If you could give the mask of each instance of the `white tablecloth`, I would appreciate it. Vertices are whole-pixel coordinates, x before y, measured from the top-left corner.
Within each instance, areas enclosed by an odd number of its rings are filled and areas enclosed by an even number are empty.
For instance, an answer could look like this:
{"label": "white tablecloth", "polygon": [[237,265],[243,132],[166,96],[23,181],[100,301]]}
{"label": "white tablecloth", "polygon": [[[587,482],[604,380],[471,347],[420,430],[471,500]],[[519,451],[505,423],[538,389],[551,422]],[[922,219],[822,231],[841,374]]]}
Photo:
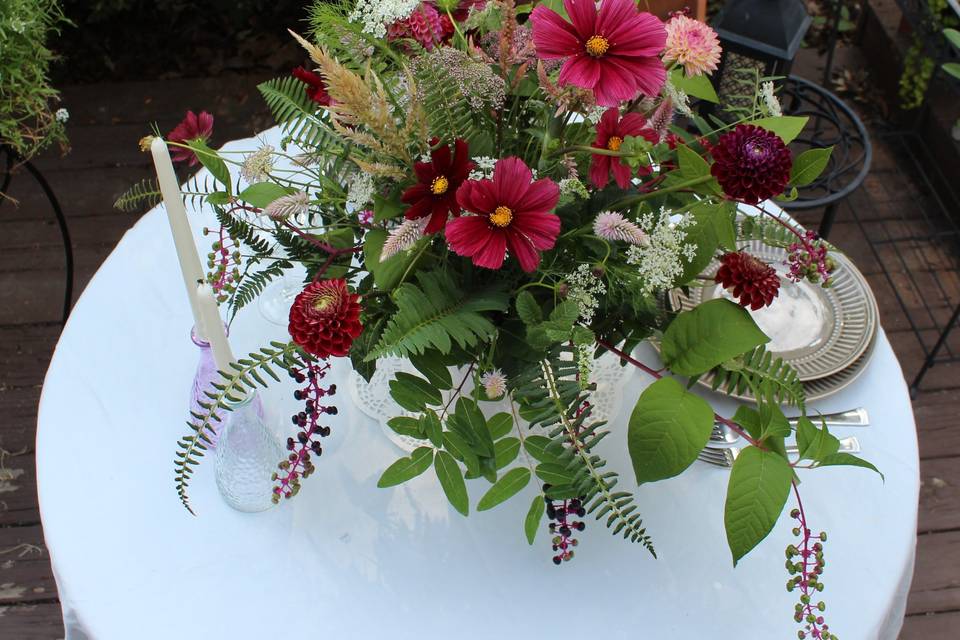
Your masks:
{"label": "white tablecloth", "polygon": [[[159,207],[145,215],[125,236],[85,290],[65,328],[45,380],[38,419],[37,458],[40,507],[70,639],[269,638],[302,635],[332,638],[621,638],[794,638],[794,595],[785,592],[784,547],[793,540],[785,513],[771,535],[734,570],[723,534],[723,505],[729,471],[699,463],[678,478],[638,488],[637,502],[657,548],[659,561],[589,519],[574,561],[554,567],[544,525],[532,549],[521,533],[529,492],[493,510],[463,518],[449,507],[432,471],[403,486],[382,490],[374,486],[383,469],[401,454],[373,421],[349,406],[348,393],[340,393],[329,444],[298,498],[254,516],[233,511],[218,498],[210,457],[192,479],[191,495],[197,518],[183,509],[173,488],[175,440],[185,433],[189,390],[198,353],[188,336],[191,319],[165,214]],[[866,406],[873,422],[866,429],[836,429],[838,435],[857,435],[865,456],[886,474],[886,482],[867,470],[840,467],[800,473],[810,527],[829,531],[825,577],[828,624],[844,640],[897,638],[913,567],[919,482],[916,431],[902,371],[882,331],[871,364],[857,383],[813,407],[826,412]],[[626,368],[625,402],[601,451],[629,485],[631,474],[625,446],[625,423],[634,399],[650,379]],[[266,323],[253,307],[234,323],[232,341],[238,355],[284,335],[283,328]],[[285,432],[295,404],[285,383],[264,394],[278,432]],[[349,361],[339,360],[331,377],[345,392]],[[735,404],[719,396],[706,394],[721,413],[732,415]],[[481,480],[468,483],[473,505],[487,485]],[[198,232],[211,219],[194,215],[199,246],[207,245]],[[228,148],[253,149],[255,141],[232,142]],[[274,129],[262,136],[277,147],[280,137]],[[655,358],[645,346],[640,357]]]}

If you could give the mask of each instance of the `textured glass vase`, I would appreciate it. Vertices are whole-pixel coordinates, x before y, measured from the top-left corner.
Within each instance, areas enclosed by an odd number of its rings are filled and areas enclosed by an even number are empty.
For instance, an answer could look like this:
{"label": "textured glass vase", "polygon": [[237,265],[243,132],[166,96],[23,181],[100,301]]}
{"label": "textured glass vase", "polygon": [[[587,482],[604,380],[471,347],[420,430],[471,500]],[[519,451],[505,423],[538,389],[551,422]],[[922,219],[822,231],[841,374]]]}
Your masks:
{"label": "textured glass vase", "polygon": [[284,459],[285,453],[280,443],[263,422],[263,413],[257,394],[250,394],[242,401],[232,405],[232,411],[224,412],[224,422],[221,428],[216,450],[215,471],[217,486],[225,502],[234,509],[245,512],[257,512],[266,510],[273,506],[272,495],[273,484],[272,476],[279,462]]}
{"label": "textured glass vase", "polygon": [[[191,332],[191,340],[200,349],[200,355],[191,390],[190,405],[190,420],[195,424],[200,422],[193,414],[204,414],[205,410],[200,405],[201,401],[209,404],[210,398],[205,394],[214,390],[210,383],[219,378],[209,342],[199,338],[195,327]],[[215,448],[221,426],[215,421],[211,421],[208,436],[210,440],[209,447]]]}

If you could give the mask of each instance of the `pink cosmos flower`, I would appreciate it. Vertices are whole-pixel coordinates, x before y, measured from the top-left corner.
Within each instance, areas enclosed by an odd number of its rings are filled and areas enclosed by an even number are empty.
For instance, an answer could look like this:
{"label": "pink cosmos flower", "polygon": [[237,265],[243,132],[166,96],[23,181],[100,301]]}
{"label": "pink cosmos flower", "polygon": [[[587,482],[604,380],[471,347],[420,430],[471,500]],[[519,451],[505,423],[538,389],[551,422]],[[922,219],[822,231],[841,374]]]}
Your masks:
{"label": "pink cosmos flower", "polygon": [[666,34],[663,23],[649,12],[639,12],[633,0],[603,0],[598,13],[594,0],[563,0],[572,24],[544,5],[538,5],[532,13],[533,35],[538,57],[542,59],[565,59],[559,77],[560,84],[571,84],[593,91],[600,106],[616,106],[619,102],[633,99],[639,92],[649,96],[657,96],[666,79],[665,69],[658,56],[665,44]]}
{"label": "pink cosmos flower", "polygon": [[[645,127],[646,121],[642,115],[635,113],[629,113],[620,118],[618,109],[614,107],[605,111],[597,125],[597,135],[592,147],[618,152],[625,136],[642,136],[655,145],[659,140],[658,135],[652,130]],[[622,159],[607,155],[596,154],[591,156],[590,181],[600,190],[608,184],[611,170],[618,186],[623,189],[629,188],[632,170]]]}
{"label": "pink cosmos flower", "polygon": [[533,180],[532,172],[520,158],[510,157],[496,161],[492,179],[468,180],[461,185],[457,192],[457,200],[462,208],[478,215],[458,217],[447,222],[445,234],[450,248],[459,255],[472,258],[474,265],[491,269],[499,269],[503,264],[507,249],[519,262],[525,272],[533,272],[540,263],[540,251],[553,248],[561,227],[560,219],[550,212],[560,199],[559,187],[550,179]]}
{"label": "pink cosmos flower", "polygon": [[[198,115],[188,110],[184,118],[167,136],[168,141],[183,144],[193,140],[201,140],[206,141],[211,137],[214,119],[210,113],[203,111]],[[174,145],[171,149],[171,157],[174,162],[185,162],[191,167],[198,164],[199,160],[193,150],[180,147]]]}
{"label": "pink cosmos flower", "polygon": [[691,77],[715,71],[720,61],[721,47],[716,32],[706,24],[682,14],[676,14],[666,24],[666,46],[663,58],[665,62],[676,61],[684,67],[687,76]]}

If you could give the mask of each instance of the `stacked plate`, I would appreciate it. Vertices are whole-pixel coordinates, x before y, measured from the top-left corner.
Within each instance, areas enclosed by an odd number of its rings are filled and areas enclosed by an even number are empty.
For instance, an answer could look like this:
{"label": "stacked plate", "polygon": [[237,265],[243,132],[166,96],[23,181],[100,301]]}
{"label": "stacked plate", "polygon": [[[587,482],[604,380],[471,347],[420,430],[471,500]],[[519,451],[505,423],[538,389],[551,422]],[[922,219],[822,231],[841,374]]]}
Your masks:
{"label": "stacked plate", "polygon": [[[786,278],[786,250],[755,242],[745,243],[742,248],[777,269],[781,282],[779,295],[769,307],[750,312],[757,324],[772,340],[765,346],[774,356],[782,358],[796,370],[806,392],[807,401],[822,398],[838,391],[852,383],[863,371],[872,355],[878,326],[878,311],[876,301],[864,277],[849,259],[838,253],[831,253],[837,264],[833,286],[826,289],[806,281],[795,283]],[[689,310],[710,299],[721,297],[732,298],[720,285],[711,284],[705,287],[690,287],[688,294],[676,289],[669,294],[669,301],[674,310]],[[712,280],[720,265],[715,260],[701,275]],[[712,384],[712,376],[704,376],[698,382],[708,386]],[[752,399],[748,392],[733,396],[742,399]]]}

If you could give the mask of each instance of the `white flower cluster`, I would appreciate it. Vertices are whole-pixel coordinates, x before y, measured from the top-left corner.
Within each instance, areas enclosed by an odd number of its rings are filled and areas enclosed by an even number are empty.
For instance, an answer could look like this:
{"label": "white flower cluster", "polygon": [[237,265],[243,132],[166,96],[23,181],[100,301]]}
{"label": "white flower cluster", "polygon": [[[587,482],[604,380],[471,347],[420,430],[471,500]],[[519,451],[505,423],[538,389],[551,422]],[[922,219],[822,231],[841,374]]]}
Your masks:
{"label": "white flower cluster", "polygon": [[767,81],[762,83],[761,88],[761,97],[771,117],[778,117],[782,116],[782,110],[779,101],[774,92],[774,86],[772,81]]}
{"label": "white flower cluster", "polygon": [[602,106],[594,106],[586,115],[586,119],[593,124],[597,124],[601,119],[607,108]]}
{"label": "white flower cluster", "polygon": [[590,196],[588,189],[578,178],[573,177],[569,178],[564,178],[559,181],[559,189],[562,196],[572,195],[573,196],[582,199],[588,199]]}
{"label": "white flower cluster", "polygon": [[684,270],[684,260],[689,264],[696,256],[696,245],[685,242],[687,235],[685,230],[693,223],[690,214],[684,214],[677,222],[672,222],[669,213],[662,208],[658,216],[649,212],[637,221],[647,235],[648,243],[645,247],[631,246],[627,252],[627,262],[636,266],[643,281],[643,292],[649,293],[671,287]]}
{"label": "white flower cluster", "polygon": [[55,113],[55,120],[61,124],[65,124],[69,119],[70,115],[67,109],[63,108],[59,108]]}
{"label": "white flower cluster", "polygon": [[580,318],[583,323],[588,324],[592,322],[596,310],[599,305],[599,296],[606,294],[606,287],[603,281],[595,275],[589,264],[580,264],[577,268],[566,280],[569,286],[568,299],[577,303],[580,310]]}
{"label": "white flower cluster", "polygon": [[407,18],[420,4],[420,0],[358,0],[353,11],[349,15],[348,19],[352,22],[363,22],[363,32],[370,34],[378,38],[385,38],[387,26],[397,21]]}
{"label": "white flower cluster", "polygon": [[363,172],[359,172],[353,176],[349,186],[345,204],[348,210],[361,209],[372,200],[374,193],[373,177],[369,173]]}
{"label": "white flower cluster", "polygon": [[266,181],[274,166],[273,159],[274,147],[270,145],[264,145],[263,147],[245,157],[244,161],[241,167],[241,175],[248,183],[252,184]]}
{"label": "white flower cluster", "polygon": [[578,369],[578,382],[581,390],[585,390],[590,384],[590,378],[593,362],[593,354],[594,350],[592,344],[583,344],[576,347],[575,357]]}
{"label": "white flower cluster", "polygon": [[480,156],[472,159],[477,165],[474,170],[470,172],[468,179],[473,180],[488,179],[492,178],[493,170],[498,159],[486,156]]}

